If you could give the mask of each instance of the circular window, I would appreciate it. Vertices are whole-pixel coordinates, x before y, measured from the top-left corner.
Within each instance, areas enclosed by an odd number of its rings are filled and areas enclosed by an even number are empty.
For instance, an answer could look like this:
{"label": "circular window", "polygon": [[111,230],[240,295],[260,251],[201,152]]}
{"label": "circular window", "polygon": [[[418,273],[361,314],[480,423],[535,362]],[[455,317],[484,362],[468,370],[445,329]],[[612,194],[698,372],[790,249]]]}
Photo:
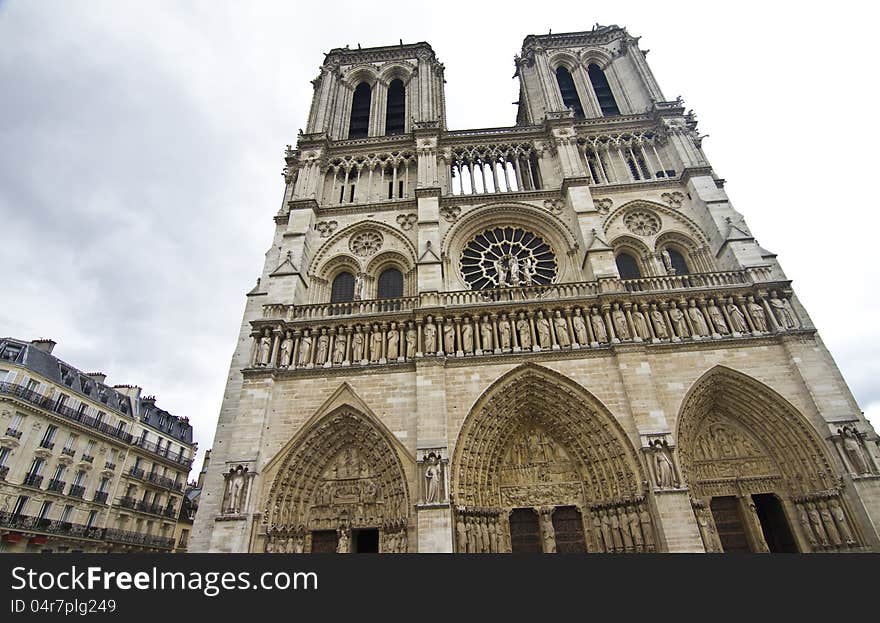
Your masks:
{"label": "circular window", "polygon": [[477,290],[496,287],[510,287],[526,285],[544,285],[554,281],[557,271],[557,260],[551,248],[543,239],[531,232],[515,227],[500,227],[487,230],[475,236],[464,248],[460,262],[462,276],[473,290]]}

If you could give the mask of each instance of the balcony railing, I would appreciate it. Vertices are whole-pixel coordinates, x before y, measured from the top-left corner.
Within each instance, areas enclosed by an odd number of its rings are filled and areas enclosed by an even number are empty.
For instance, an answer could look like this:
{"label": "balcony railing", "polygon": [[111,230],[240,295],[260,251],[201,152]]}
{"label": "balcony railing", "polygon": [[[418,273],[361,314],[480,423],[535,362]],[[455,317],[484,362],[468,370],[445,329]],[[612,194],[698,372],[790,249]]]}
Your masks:
{"label": "balcony railing", "polygon": [[181,450],[175,453],[169,451],[170,446],[161,447],[155,442],[148,441],[143,438],[136,438],[131,444],[153,454],[177,463],[186,467],[190,467],[192,463],[192,459],[184,458]]}
{"label": "balcony railing", "polygon": [[11,428],[7,428],[5,435],[16,439],[20,439],[22,435],[22,431],[16,429],[9,427]]}
{"label": "balcony railing", "polygon": [[96,491],[92,500],[97,503],[105,503],[108,497],[108,492],[104,491]]}
{"label": "balcony railing", "polygon": [[116,466],[116,464],[112,462],[108,461],[105,461],[105,469],[110,470],[115,470]]}
{"label": "balcony railing", "polygon": [[160,549],[173,549],[174,543],[172,538],[108,528],[93,527],[64,521],[46,519],[3,511],[0,514],[0,527],[25,532],[32,532],[99,541],[108,541]]}
{"label": "balcony railing", "polygon": [[71,485],[70,489],[68,493],[68,496],[81,499],[83,498],[85,490],[85,486],[79,485]]}
{"label": "balcony railing", "polygon": [[39,488],[43,480],[43,476],[39,475],[31,474],[27,474],[22,484],[26,486],[34,487]]}
{"label": "balcony railing", "polygon": [[19,384],[3,382],[0,385],[0,394],[4,394],[14,396],[31,404],[52,412],[70,421],[75,422],[114,438],[118,439],[129,444],[132,439],[132,435],[105,423],[94,417],[88,416],[83,413],[65,406],[58,404],[49,397],[42,395]]}
{"label": "balcony railing", "polygon": [[0,466],[0,480],[5,480],[10,468],[8,467],[10,466]]}
{"label": "balcony railing", "polygon": [[40,447],[43,448],[51,450],[53,449],[55,444],[51,441],[47,439],[42,439],[39,444]]}
{"label": "balcony railing", "polygon": [[159,515],[163,514],[163,508],[160,504],[156,503],[148,502],[142,500],[135,503],[135,509],[142,512]]}
{"label": "balcony railing", "polygon": [[55,479],[51,479],[48,484],[47,489],[49,491],[61,493],[66,485],[66,482],[61,480]]}
{"label": "balcony railing", "polygon": [[120,507],[132,509],[135,508],[136,503],[135,499],[127,496],[120,498],[118,503]]}
{"label": "balcony railing", "polygon": [[64,455],[72,457],[75,456],[75,448],[65,447],[61,449],[61,454]]}
{"label": "balcony railing", "polygon": [[85,462],[89,463],[93,463],[94,459],[94,456],[90,455],[84,453],[81,458],[82,461]]}

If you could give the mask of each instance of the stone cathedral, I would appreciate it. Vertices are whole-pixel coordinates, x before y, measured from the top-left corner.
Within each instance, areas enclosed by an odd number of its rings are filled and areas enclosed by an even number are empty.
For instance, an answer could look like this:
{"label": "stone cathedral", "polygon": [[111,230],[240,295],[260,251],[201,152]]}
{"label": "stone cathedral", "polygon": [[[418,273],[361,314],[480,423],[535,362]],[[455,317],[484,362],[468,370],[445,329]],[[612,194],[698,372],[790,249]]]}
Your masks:
{"label": "stone cathedral", "polygon": [[228,377],[207,479],[191,541],[191,551],[254,552],[847,552],[880,550],[880,452],[877,435],[865,418],[773,253],[761,247],[704,155],[694,114],[662,93],[634,36],[618,26],[596,26],[591,31],[527,36],[514,62],[520,91],[515,125],[469,130],[447,129],[443,66],[428,43],[329,51],[320,69],[305,130],[285,153],[284,194],[262,273],[250,292]]}

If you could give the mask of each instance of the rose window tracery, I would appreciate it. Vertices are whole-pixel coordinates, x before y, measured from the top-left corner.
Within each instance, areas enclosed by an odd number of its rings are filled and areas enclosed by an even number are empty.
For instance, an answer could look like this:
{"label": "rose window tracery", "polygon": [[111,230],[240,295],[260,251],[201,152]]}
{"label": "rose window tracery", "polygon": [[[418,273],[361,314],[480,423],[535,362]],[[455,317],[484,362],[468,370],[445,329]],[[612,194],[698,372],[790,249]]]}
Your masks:
{"label": "rose window tracery", "polygon": [[651,212],[643,210],[638,210],[628,213],[624,218],[624,224],[632,233],[642,236],[648,236],[656,234],[660,229],[661,224],[659,218]]}
{"label": "rose window tracery", "polygon": [[361,257],[366,257],[375,254],[381,247],[383,242],[383,238],[381,233],[375,230],[365,230],[352,236],[349,242],[349,246],[352,252]]}
{"label": "rose window tracery", "polygon": [[557,272],[557,259],[551,247],[538,235],[518,227],[495,227],[476,235],[464,248],[460,261],[460,267],[463,278],[473,290],[477,290],[496,287],[512,287],[530,285],[543,285],[551,283],[555,280]]}

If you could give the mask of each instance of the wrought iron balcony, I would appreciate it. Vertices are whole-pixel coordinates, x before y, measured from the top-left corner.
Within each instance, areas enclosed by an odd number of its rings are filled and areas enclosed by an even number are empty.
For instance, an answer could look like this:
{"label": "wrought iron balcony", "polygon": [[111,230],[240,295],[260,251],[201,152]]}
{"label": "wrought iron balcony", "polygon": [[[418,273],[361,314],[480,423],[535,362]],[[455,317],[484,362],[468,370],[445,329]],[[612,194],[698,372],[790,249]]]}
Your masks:
{"label": "wrought iron balcony", "polygon": [[108,528],[92,527],[75,523],[52,520],[4,511],[0,511],[0,527],[11,530],[32,533],[38,533],[98,541],[113,542],[159,549],[171,550],[174,546],[173,538]]}
{"label": "wrought iron balcony", "polygon": [[135,508],[136,503],[136,499],[126,496],[119,499],[118,505],[122,507],[131,509]]}
{"label": "wrought iron balcony", "polygon": [[148,441],[143,438],[136,438],[131,443],[135,446],[144,450],[152,454],[179,464],[189,468],[192,463],[192,459],[184,458],[183,456],[182,449],[177,452],[169,452],[170,446],[161,447],[155,442]]}
{"label": "wrought iron balcony", "polygon": [[67,483],[64,481],[56,479],[51,479],[48,484],[47,489],[49,491],[61,493],[66,485]]}
{"label": "wrought iron balcony", "polygon": [[105,469],[110,470],[115,470],[116,466],[116,464],[112,462],[108,461],[105,461]]}
{"label": "wrought iron balcony", "polygon": [[133,466],[129,469],[129,475],[130,475],[139,479],[143,479],[145,473],[143,469]]}
{"label": "wrought iron balcony", "polygon": [[96,491],[92,500],[97,503],[105,503],[108,497],[108,492],[104,491]]}
{"label": "wrought iron balcony", "polygon": [[43,480],[43,476],[34,474],[27,474],[22,484],[29,487],[39,488]]}
{"label": "wrought iron balcony", "polygon": [[7,428],[5,435],[16,439],[20,439],[22,435],[22,431],[16,429],[9,427],[11,428]]}
{"label": "wrought iron balcony", "polygon": [[93,463],[94,459],[94,456],[90,455],[88,455],[84,453],[81,458],[82,461],[89,463]]}
{"label": "wrought iron balcony", "polygon": [[135,509],[142,512],[158,515],[161,515],[163,512],[163,508],[160,504],[151,502],[147,502],[143,500],[139,500],[135,505]]}
{"label": "wrought iron balcony", "polygon": [[83,498],[85,490],[85,486],[79,485],[71,485],[70,489],[68,492],[68,496],[81,499]]}
{"label": "wrought iron balcony", "polygon": [[71,447],[65,447],[61,449],[61,454],[64,455],[72,457],[75,456],[75,449]]}
{"label": "wrought iron balcony", "polygon": [[8,467],[10,466],[0,466],[0,480],[5,480],[10,468]]}
{"label": "wrought iron balcony", "polygon": [[60,416],[70,421],[77,423],[106,435],[120,440],[126,443],[131,443],[132,435],[117,428],[110,426],[99,419],[57,403],[50,398],[42,395],[19,384],[3,382],[0,385],[0,394],[10,395]]}
{"label": "wrought iron balcony", "polygon": [[104,530],[104,540],[121,543],[163,549],[173,549],[174,545],[174,538],[146,534],[115,529],[108,528]]}
{"label": "wrought iron balcony", "polygon": [[40,447],[45,448],[51,450],[53,449],[55,444],[51,441],[47,439],[42,439],[39,444]]}

